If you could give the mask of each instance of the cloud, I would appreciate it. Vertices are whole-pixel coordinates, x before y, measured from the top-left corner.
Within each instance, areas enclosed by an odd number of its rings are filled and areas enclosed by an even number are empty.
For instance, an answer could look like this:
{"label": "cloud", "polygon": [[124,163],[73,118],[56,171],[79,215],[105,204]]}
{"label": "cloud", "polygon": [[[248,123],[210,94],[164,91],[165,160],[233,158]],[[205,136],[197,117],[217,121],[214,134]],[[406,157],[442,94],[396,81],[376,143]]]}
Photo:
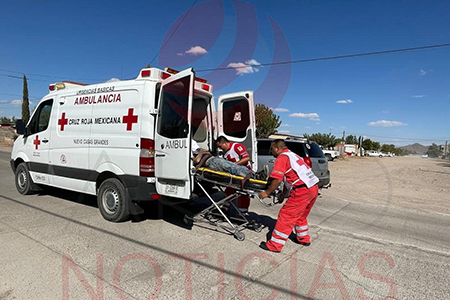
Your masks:
{"label": "cloud", "polygon": [[120,79],[116,78],[112,78],[107,81],[106,82],[106,83],[113,82],[117,82],[122,81]]}
{"label": "cloud", "polygon": [[390,112],[386,110],[387,111],[382,111],[382,113],[386,114]]}
{"label": "cloud", "polygon": [[277,112],[289,112],[289,110],[285,108],[270,108],[272,111]]}
{"label": "cloud", "polygon": [[289,133],[291,132],[288,130],[279,130],[278,133],[290,134]]}
{"label": "cloud", "polygon": [[0,103],[9,103],[9,101],[7,100],[0,100]]}
{"label": "cloud", "polygon": [[422,98],[427,96],[425,95],[414,95],[411,97],[416,98]]}
{"label": "cloud", "polygon": [[279,126],[284,127],[290,127],[292,126],[288,124],[284,124],[284,123]]}
{"label": "cloud", "polygon": [[228,64],[227,68],[228,67],[234,68],[236,71],[236,75],[248,74],[255,73],[259,71],[259,69],[253,66],[260,66],[261,64],[254,59],[249,59],[251,60],[248,60],[244,63],[241,62],[233,63]]}
{"label": "cloud", "polygon": [[422,69],[419,71],[419,75],[422,76],[426,75],[429,71],[426,71]]}
{"label": "cloud", "polygon": [[372,122],[368,123],[369,126],[380,127],[392,127],[405,126],[408,124],[397,121],[392,121],[382,120],[378,120],[380,121]]}
{"label": "cloud", "polygon": [[340,100],[336,101],[336,103],[343,104],[349,104],[354,102],[350,99],[346,99],[348,100]]}
{"label": "cloud", "polygon": [[21,105],[22,104],[22,100],[13,100],[12,99],[11,104],[16,105]]}
{"label": "cloud", "polygon": [[194,46],[187,50],[183,53],[177,53],[178,56],[183,56],[187,54],[196,56],[199,55],[203,55],[208,53],[208,51],[200,46]]}
{"label": "cloud", "polygon": [[291,117],[306,118],[310,120],[316,121],[320,121],[319,115],[316,113],[295,113],[288,115]]}

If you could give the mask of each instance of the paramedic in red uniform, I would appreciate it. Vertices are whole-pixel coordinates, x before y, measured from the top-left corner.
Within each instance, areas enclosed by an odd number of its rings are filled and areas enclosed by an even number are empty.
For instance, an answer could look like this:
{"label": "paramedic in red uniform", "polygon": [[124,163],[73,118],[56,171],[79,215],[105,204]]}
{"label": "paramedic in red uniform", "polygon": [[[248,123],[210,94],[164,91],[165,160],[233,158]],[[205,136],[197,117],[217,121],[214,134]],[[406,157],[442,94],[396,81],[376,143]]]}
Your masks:
{"label": "paramedic in red uniform", "polygon": [[318,196],[318,179],[312,172],[311,168],[297,155],[289,150],[283,140],[277,139],[272,142],[271,146],[272,154],[276,158],[273,169],[270,176],[273,180],[268,189],[259,193],[259,197],[263,199],[273,192],[284,179],[285,185],[282,195],[283,199],[290,187],[290,194],[288,199],[279,212],[278,218],[270,240],[266,242],[261,242],[260,248],[275,252],[280,252],[294,228],[296,235],[296,241],[305,246],[310,246],[310,237],[308,229],[307,217]]}
{"label": "paramedic in red uniform", "polygon": [[[225,151],[224,158],[236,164],[245,166],[252,171],[250,160],[250,157],[244,145],[237,143],[230,142],[226,137],[222,136],[217,138],[216,143],[217,147]],[[248,213],[250,202],[250,197],[246,196],[239,196],[237,206],[240,212],[244,215]],[[232,193],[232,189],[229,188],[224,192],[228,195]],[[229,205],[223,208],[226,213],[229,208]]]}

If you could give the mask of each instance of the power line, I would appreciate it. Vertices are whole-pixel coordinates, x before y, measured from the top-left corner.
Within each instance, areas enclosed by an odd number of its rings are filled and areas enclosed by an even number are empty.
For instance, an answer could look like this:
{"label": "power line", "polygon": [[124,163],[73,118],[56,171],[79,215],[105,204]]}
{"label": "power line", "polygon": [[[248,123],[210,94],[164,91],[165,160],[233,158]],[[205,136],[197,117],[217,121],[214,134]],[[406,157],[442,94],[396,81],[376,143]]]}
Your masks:
{"label": "power line", "polygon": [[185,19],[189,14],[193,7],[194,7],[198,0],[195,0],[183,18],[175,29],[164,44],[162,45],[160,49],[153,58],[150,63],[150,65],[152,64],[155,59],[160,53],[163,49],[165,47],[176,32]]}
{"label": "power line", "polygon": [[[23,80],[23,77],[7,74],[0,74],[0,76],[2,76],[15,79]],[[38,79],[32,78],[28,78],[27,76],[27,81],[29,80],[33,81],[37,81],[48,82],[48,80]]]}
{"label": "power line", "polygon": [[[11,73],[20,74],[29,76],[42,77],[52,79],[61,79],[63,78],[67,80],[78,80],[97,81],[101,81],[106,80],[108,79],[102,78],[103,79],[96,78],[98,79],[92,78],[80,78],[70,77],[54,76],[38,74],[23,72],[5,69],[0,68],[0,71]],[[4,74],[0,74],[0,75],[14,78],[18,78],[20,77],[12,75]],[[31,80],[36,80],[43,81],[45,80],[33,79]],[[19,78],[22,79],[22,77]]]}
{"label": "power line", "polygon": [[[201,69],[195,71],[197,72],[202,72],[215,71],[230,70],[235,69],[246,68],[250,66],[266,66],[279,65],[292,64],[340,59],[349,58],[369,56],[398,53],[403,52],[410,52],[414,51],[449,47],[450,43],[446,43],[444,44],[440,44],[416,47],[388,50],[371,52],[352,54],[337,56],[333,56],[298,60],[284,61],[280,62],[264,63],[256,65],[250,64],[245,64],[240,67],[229,67],[217,68]],[[195,5],[198,0],[195,0],[193,4],[172,34],[166,42],[154,57],[151,62],[152,63],[172,37],[175,33],[181,24]],[[103,78],[101,79],[87,78],[64,77],[65,79],[75,80],[98,81],[108,80]],[[29,77],[30,76],[61,79],[61,76],[53,76],[38,74],[28,73]],[[24,74],[27,72],[22,72],[4,69],[0,69],[0,71],[19,74]],[[2,76],[4,76],[19,79],[19,77],[17,76],[6,74],[0,74]],[[41,79],[32,79],[30,80],[42,81],[46,81]]]}
{"label": "power line", "polygon": [[218,68],[204,69],[196,70],[196,72],[218,71],[223,70],[233,70],[242,68],[246,68],[250,66],[267,66],[280,65],[301,63],[321,61],[349,58],[378,55],[395,53],[404,52],[408,52],[422,50],[439,48],[450,47],[450,42],[445,44],[441,44],[425,46],[408,48],[397,49],[380,51],[361,53],[326,57],[296,60],[268,63],[264,63],[256,65],[252,64],[246,64],[242,66],[238,67],[228,67]]}

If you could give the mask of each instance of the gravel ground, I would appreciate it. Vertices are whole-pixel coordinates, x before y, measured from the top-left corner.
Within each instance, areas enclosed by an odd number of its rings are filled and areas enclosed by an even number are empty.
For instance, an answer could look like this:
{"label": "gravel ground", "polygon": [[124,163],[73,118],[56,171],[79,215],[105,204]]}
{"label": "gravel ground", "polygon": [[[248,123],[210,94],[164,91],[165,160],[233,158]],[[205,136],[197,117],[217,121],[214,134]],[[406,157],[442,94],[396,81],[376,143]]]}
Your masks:
{"label": "gravel ground", "polygon": [[406,157],[385,157],[381,158],[363,157],[350,157],[329,162],[332,188],[322,191],[324,195],[350,201],[372,203],[396,206],[421,211],[429,211],[450,214],[450,160],[423,158],[419,156],[408,156]]}

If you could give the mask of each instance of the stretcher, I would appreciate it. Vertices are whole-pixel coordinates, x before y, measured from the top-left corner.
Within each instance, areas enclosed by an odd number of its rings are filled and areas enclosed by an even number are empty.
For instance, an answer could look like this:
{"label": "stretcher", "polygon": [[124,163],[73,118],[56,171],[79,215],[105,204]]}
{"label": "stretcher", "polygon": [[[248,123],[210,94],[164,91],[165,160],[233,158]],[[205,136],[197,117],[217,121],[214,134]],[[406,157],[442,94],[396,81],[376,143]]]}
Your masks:
{"label": "stretcher", "polygon": [[[258,193],[266,189],[269,182],[253,179],[251,178],[247,180],[243,177],[234,175],[228,173],[216,171],[202,167],[197,170],[194,177],[195,183],[202,191],[211,203],[207,208],[191,216],[185,215],[184,222],[191,227],[196,222],[201,222],[206,223],[224,230],[234,236],[237,240],[242,241],[245,239],[245,235],[242,231],[245,229],[250,229],[260,233],[264,225],[258,223],[253,220],[249,221],[246,215],[241,212],[236,206],[234,202],[240,196],[247,196],[258,199],[262,206],[269,207],[279,203],[278,200],[280,192],[278,188],[270,197],[273,202],[266,202],[258,196]],[[207,184],[212,185],[225,194],[225,189],[229,188],[233,189],[233,193],[219,200],[214,200],[207,188],[204,186]],[[235,209],[238,214],[237,218],[228,216],[222,211],[222,207],[227,204]]]}

